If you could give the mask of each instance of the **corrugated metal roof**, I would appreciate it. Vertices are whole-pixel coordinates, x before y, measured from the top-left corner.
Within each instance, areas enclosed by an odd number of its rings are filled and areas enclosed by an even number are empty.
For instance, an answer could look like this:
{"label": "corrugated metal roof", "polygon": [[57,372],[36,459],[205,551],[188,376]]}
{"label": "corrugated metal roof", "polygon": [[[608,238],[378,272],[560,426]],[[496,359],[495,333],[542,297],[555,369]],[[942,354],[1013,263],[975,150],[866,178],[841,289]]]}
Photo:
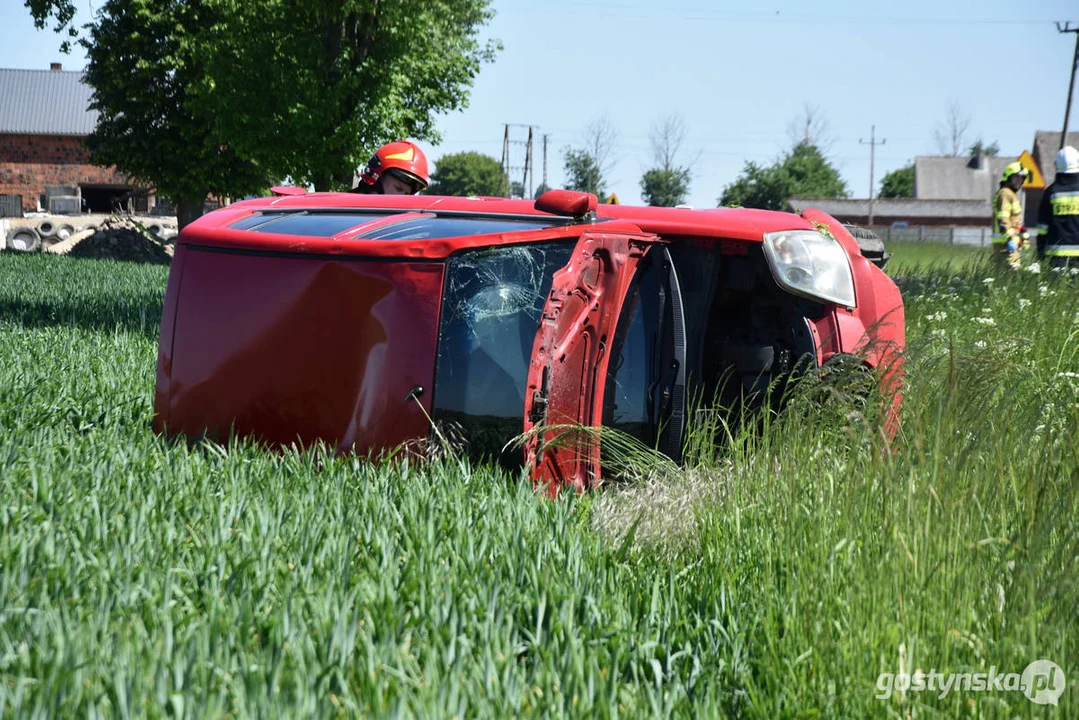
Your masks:
{"label": "corrugated metal roof", "polygon": [[958,199],[977,200],[991,198],[998,189],[1001,175],[1008,164],[1015,161],[1017,157],[984,157],[985,162],[980,164],[974,157],[918,156],[915,160],[915,173],[914,192],[917,199],[948,200]]}
{"label": "corrugated metal roof", "polygon": [[89,109],[93,89],[82,82],[83,72],[13,69],[0,68],[0,133],[10,134],[61,135],[87,136],[96,126],[97,113]]}
{"label": "corrugated metal roof", "polygon": [[[983,218],[988,222],[991,216],[991,202],[989,197],[977,200],[930,200],[911,198],[883,198],[874,200],[874,214],[882,217],[931,218]],[[868,215],[868,199],[796,198],[790,198],[789,203],[796,212],[801,212],[808,208],[816,208],[834,216]]]}

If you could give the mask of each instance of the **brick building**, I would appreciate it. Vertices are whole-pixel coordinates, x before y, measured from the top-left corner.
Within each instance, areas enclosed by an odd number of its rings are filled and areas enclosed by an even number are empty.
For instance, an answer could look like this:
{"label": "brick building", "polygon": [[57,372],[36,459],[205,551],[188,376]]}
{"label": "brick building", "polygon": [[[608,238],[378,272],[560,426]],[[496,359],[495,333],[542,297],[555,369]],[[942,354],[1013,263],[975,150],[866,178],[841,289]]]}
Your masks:
{"label": "brick building", "polygon": [[92,89],[82,82],[82,72],[64,72],[58,63],[50,70],[0,69],[0,196],[20,196],[23,211],[46,209],[44,201],[48,186],[66,186],[77,189],[83,211],[110,212],[115,202],[139,189],[113,168],[103,168],[92,164],[83,141],[96,125],[96,112],[89,109]]}

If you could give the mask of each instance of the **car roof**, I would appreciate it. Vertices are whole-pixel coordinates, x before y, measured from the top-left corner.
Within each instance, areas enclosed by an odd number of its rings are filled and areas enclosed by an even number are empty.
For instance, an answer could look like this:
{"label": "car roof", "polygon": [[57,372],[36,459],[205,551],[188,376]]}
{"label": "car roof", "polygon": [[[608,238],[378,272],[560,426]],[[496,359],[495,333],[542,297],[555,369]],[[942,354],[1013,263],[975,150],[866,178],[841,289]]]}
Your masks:
{"label": "car roof", "polygon": [[[600,204],[596,210],[596,220],[621,220],[630,222],[643,232],[664,235],[739,239],[759,242],[765,233],[798,229],[813,229],[814,225],[799,215],[791,213],[741,208],[718,208],[706,209],[650,207]],[[533,201],[488,197],[448,197],[428,195],[398,196],[346,193],[306,193],[301,195],[290,195],[241,201],[228,207],[232,210],[248,209],[253,212],[318,210],[339,212],[350,208],[372,210],[398,210],[402,212],[464,213],[491,216],[505,215],[514,216],[556,217],[536,209]],[[237,215],[230,213],[229,221],[218,226],[231,224]]]}

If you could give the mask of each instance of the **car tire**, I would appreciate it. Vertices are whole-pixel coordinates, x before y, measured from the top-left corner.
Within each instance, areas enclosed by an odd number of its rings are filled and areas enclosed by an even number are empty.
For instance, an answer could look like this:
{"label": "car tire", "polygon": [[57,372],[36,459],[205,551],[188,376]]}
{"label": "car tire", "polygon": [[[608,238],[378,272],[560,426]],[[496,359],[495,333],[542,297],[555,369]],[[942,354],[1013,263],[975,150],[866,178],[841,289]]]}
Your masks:
{"label": "car tire", "polygon": [[891,255],[886,251],[883,240],[871,229],[859,226],[848,224],[844,226],[858,244],[861,254],[871,262],[883,269],[886,265]]}
{"label": "car tire", "polygon": [[39,250],[41,245],[40,235],[35,227],[19,227],[11,230],[8,235],[6,240],[7,248],[19,252],[35,252]]}

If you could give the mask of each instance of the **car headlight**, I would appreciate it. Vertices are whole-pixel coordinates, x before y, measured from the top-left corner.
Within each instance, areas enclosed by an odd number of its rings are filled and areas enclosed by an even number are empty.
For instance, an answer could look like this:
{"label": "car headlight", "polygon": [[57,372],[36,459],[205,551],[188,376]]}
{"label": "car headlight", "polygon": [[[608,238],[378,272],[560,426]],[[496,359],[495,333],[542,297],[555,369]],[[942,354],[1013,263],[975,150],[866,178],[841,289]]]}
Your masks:
{"label": "car headlight", "polygon": [[834,238],[815,231],[793,230],[765,234],[763,243],[765,254],[774,277],[780,286],[796,294],[836,303],[846,307],[856,306],[853,276],[847,253]]}

